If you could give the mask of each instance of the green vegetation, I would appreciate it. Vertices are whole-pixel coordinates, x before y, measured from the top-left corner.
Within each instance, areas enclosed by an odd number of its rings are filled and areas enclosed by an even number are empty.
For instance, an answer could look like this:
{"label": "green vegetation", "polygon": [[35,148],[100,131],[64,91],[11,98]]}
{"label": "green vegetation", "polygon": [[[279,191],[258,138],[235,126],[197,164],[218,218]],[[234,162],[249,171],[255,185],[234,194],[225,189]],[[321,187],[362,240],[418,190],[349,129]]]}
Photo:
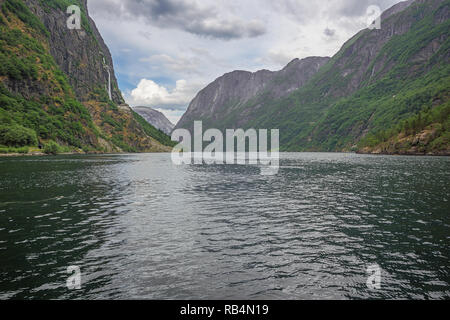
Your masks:
{"label": "green vegetation", "polygon": [[176,143],[172,141],[171,142],[171,137],[170,137],[166,134],[160,130],[157,129],[151,125],[141,116],[137,113],[133,111],[132,111],[134,119],[141,125],[147,135],[153,138],[158,141],[163,145],[172,147],[176,145]]}
{"label": "green vegetation", "polygon": [[369,134],[374,135],[393,128],[401,121],[432,107],[433,101],[447,101],[446,93],[449,89],[450,77],[450,66],[437,66],[426,74],[413,79],[400,80],[396,79],[395,70],[382,79],[347,98],[342,99],[333,105],[318,122],[317,128],[321,128],[312,134],[327,150],[343,149],[351,147],[358,139],[364,130],[369,130]]}
{"label": "green vegetation", "polygon": [[[53,139],[61,141],[69,145],[80,148],[84,145],[82,141],[86,127],[91,128],[92,135],[95,135],[92,121],[85,107],[75,100],[69,98],[62,100],[63,106],[57,106],[56,103],[61,99],[42,96],[39,101],[26,100],[22,97],[13,95],[0,84],[0,124],[3,128],[10,127],[12,131],[19,127],[28,128],[29,132],[33,132],[38,135],[40,139]],[[2,130],[0,140],[8,139]],[[48,111],[45,111],[42,106],[47,105]]]}
{"label": "green vegetation", "polygon": [[51,60],[45,53],[43,46],[35,39],[27,35],[18,29],[11,29],[5,26],[0,26],[0,76],[5,75],[15,80],[29,79],[36,80],[38,79],[38,66],[36,62],[38,59],[43,63],[45,67],[51,68]]}
{"label": "green vegetation", "polygon": [[429,132],[429,137],[425,136],[427,141],[420,141],[418,148],[418,152],[433,152],[438,153],[442,151],[448,151],[450,144],[450,100],[445,103],[436,107],[426,107],[415,115],[402,121],[396,126],[387,130],[382,130],[368,135],[358,143],[358,149],[363,149],[367,147],[371,150],[376,149],[388,149],[389,152],[396,153],[401,153],[412,147],[411,140],[418,140],[417,135],[424,133]]}
{"label": "green vegetation", "polygon": [[10,147],[0,146],[0,154],[15,153],[23,154],[27,154],[29,151],[29,147],[22,147],[18,148],[14,147]]}
{"label": "green vegetation", "polygon": [[36,133],[34,130],[15,124],[11,125],[0,125],[0,145],[3,145],[13,147],[33,146],[37,146],[38,142]]}
{"label": "green vegetation", "polygon": [[46,144],[45,143],[43,150],[45,154],[54,155],[55,155],[62,152],[62,148],[55,141],[51,140]]}
{"label": "green vegetation", "polygon": [[84,30],[90,35],[93,37],[93,32],[91,27],[90,26],[87,14],[84,9],[84,7],[81,3],[80,0],[40,0],[41,5],[42,5],[48,13],[52,9],[57,9],[62,11],[66,13],[67,8],[72,5],[77,5],[81,10],[81,25]]}
{"label": "green vegetation", "polygon": [[112,140],[115,145],[120,147],[123,151],[131,153],[135,153],[139,151],[135,148],[136,147],[131,146],[124,141],[124,137],[123,136],[119,134],[115,134],[114,136],[113,134]]}
{"label": "green vegetation", "polygon": [[[436,24],[436,18],[446,14],[450,5],[450,1],[446,1],[437,8],[433,8],[428,4],[416,3],[404,11],[389,18],[384,24],[411,21],[412,25],[408,32],[401,35],[394,35],[378,52],[372,63],[366,66],[360,58],[366,58],[362,53],[361,49],[375,41],[380,33],[368,30],[362,31],[345,44],[341,50],[304,86],[285,98],[274,100],[263,94],[247,104],[234,109],[222,123],[212,125],[222,128],[233,127],[244,113],[249,120],[245,128],[280,128],[280,143],[282,151],[333,151],[350,150],[368,133],[367,138],[358,145],[363,146],[367,143],[375,144],[374,137],[385,136],[397,130],[398,122],[418,116],[425,117],[437,105],[445,104],[449,100],[448,93],[450,89],[450,66],[448,62],[448,53],[450,49],[450,40],[446,36],[450,27],[450,19]],[[356,89],[352,89],[352,75],[358,70],[366,70]],[[448,118],[439,122],[445,132],[449,114],[445,112],[441,115]],[[430,52],[431,43],[441,42],[439,50]],[[431,56],[423,58],[425,48]],[[431,120],[434,113],[429,115]]]}
{"label": "green vegetation", "polygon": [[105,88],[99,87],[95,87],[90,94],[90,98],[100,102],[108,103],[112,104],[111,107],[116,108],[117,108],[117,106],[109,100],[109,96],[107,90],[106,92]]}
{"label": "green vegetation", "polygon": [[1,14],[12,19],[15,15],[30,28],[29,33],[0,24],[0,76],[6,76],[12,81],[26,81],[32,81],[49,89],[47,93],[29,100],[22,95],[11,93],[0,81],[0,125],[2,129],[0,133],[0,144],[11,146],[38,145],[38,139],[43,140],[52,139],[77,148],[82,148],[86,140],[86,130],[94,136],[98,135],[89,113],[85,107],[76,100],[66,77],[56,64],[53,58],[43,46],[43,37],[48,33],[42,32],[45,28],[21,1],[13,0],[7,0],[2,6]]}
{"label": "green vegetation", "polygon": [[[144,131],[158,141],[167,144],[170,139],[147,123],[138,124],[133,115],[121,110],[116,103],[110,100],[107,91],[99,84],[98,88],[93,88],[83,104],[78,100],[66,76],[59,67],[50,53],[49,32],[36,16],[28,8],[23,0],[5,0],[0,7],[0,153],[25,152],[25,148],[44,144],[46,152],[50,154],[73,151],[97,152],[116,151],[118,147],[127,152],[137,152],[142,150],[165,149],[157,143],[145,138]],[[78,5],[82,12],[82,26],[92,37],[87,41],[91,51],[102,51],[90,25],[84,5],[80,0],[42,0],[37,2],[45,12],[63,11],[65,16],[66,9],[71,5]],[[81,62],[75,61],[79,68]]]}
{"label": "green vegetation", "polygon": [[[42,34],[49,35],[48,31],[35,15],[33,15],[25,4],[20,0],[7,0],[2,4],[1,11],[8,20],[12,13],[19,18],[26,25]],[[3,20],[3,24],[7,24],[4,22]]]}

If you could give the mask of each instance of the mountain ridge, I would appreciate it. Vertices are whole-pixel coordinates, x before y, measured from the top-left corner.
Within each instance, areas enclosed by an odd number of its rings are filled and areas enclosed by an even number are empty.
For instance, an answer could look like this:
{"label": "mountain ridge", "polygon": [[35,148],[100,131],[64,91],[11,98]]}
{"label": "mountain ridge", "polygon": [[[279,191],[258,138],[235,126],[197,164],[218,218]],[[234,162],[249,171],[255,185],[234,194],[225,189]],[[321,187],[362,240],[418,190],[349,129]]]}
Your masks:
{"label": "mountain ridge", "polygon": [[[265,92],[273,98],[279,98],[300,87],[323,65],[330,59],[327,57],[310,57],[303,59],[295,59],[282,69],[278,71],[261,70],[254,72],[236,70],[225,74],[214,81],[205,88],[201,90],[190,104],[187,111],[178,123],[175,128],[183,128],[190,121],[192,117],[201,117],[205,125],[208,126],[208,122],[217,118],[220,112],[222,116],[226,116],[231,111],[248,102],[253,98]],[[254,105],[256,108],[261,101],[254,101]],[[211,109],[206,109],[209,105]]]}
{"label": "mountain ridge", "polygon": [[[369,139],[373,143],[373,135],[395,127],[402,121],[411,117],[428,108],[434,108],[434,101],[441,101],[442,105],[449,99],[445,92],[449,92],[449,41],[448,37],[450,0],[418,0],[399,3],[382,13],[381,30],[364,29],[348,40],[337,53],[329,60],[301,86],[289,94],[280,98],[273,98],[265,92],[251,97],[259,103],[252,101],[233,108],[222,118],[206,117],[193,112],[194,99],[183,118],[188,121],[179,122],[178,128],[184,126],[190,130],[192,120],[203,120],[206,126],[220,129],[241,127],[245,129],[251,128],[280,129],[281,151],[339,151],[362,150]],[[436,149],[448,148],[449,143],[444,140]],[[443,124],[443,130],[437,136],[445,135],[449,129]],[[438,150],[426,150],[423,152],[441,152]],[[204,101],[205,108],[211,101]],[[215,108],[226,108],[225,104]]]}

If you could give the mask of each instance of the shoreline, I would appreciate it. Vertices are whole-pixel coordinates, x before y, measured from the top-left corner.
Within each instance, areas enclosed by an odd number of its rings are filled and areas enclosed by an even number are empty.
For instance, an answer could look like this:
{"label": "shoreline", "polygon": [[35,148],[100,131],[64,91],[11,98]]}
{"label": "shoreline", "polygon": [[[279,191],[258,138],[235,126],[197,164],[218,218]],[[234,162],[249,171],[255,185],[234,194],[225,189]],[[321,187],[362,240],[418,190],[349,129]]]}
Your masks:
{"label": "shoreline", "polygon": [[[28,157],[47,156],[55,156],[51,154],[47,154],[40,152],[33,152],[31,153],[8,153],[0,154],[0,157]],[[68,153],[60,153],[55,155],[87,155],[87,153],[74,152],[70,152]]]}
{"label": "shoreline", "polygon": [[[86,153],[82,152],[71,152],[59,153],[55,155],[51,154],[47,154],[42,152],[35,152],[23,154],[24,153],[4,153],[0,154],[0,158],[19,157],[31,157],[60,156],[83,155],[115,155],[138,154],[163,153],[171,153],[170,151],[168,152],[140,152],[136,153],[118,152],[114,153],[108,152],[109,153],[95,152]],[[436,153],[388,153],[382,152],[382,153],[355,151],[357,152],[349,152],[341,151],[339,152],[325,152],[328,153],[350,153],[362,155],[385,156],[411,156],[422,157],[426,156],[439,157],[450,157],[450,152]],[[285,152],[288,153],[313,153],[309,151],[303,151],[301,152]],[[324,153],[322,152],[316,152],[319,153]]]}
{"label": "shoreline", "polygon": [[403,153],[377,152],[367,152],[357,151],[356,154],[370,155],[379,156],[415,156],[419,157],[428,156],[437,156],[446,157],[450,156],[450,152],[434,153]]}
{"label": "shoreline", "polygon": [[124,152],[87,152],[89,153],[81,152],[66,152],[55,154],[48,154],[41,152],[34,152],[23,154],[25,153],[0,153],[0,158],[5,157],[44,157],[48,156],[49,157],[54,156],[58,156],[85,155],[117,155],[150,154],[171,153],[170,151],[164,152],[152,152],[148,151],[150,152],[140,152],[136,153]]}

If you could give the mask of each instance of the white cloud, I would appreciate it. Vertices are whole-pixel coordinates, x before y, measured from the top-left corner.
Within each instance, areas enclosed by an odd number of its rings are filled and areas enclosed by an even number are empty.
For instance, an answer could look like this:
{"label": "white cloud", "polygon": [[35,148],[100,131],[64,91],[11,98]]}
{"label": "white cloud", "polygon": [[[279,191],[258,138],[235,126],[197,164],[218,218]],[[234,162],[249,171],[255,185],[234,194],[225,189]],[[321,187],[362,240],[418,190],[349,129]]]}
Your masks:
{"label": "white cloud", "polygon": [[142,79],[134,90],[132,90],[129,99],[126,100],[130,105],[134,106],[165,107],[164,109],[168,109],[177,110],[186,106],[194,97],[201,87],[199,84],[190,84],[185,80],[180,80],[176,81],[176,86],[173,90],[169,90],[165,87],[158,84],[152,80]]}
{"label": "white cloud", "polygon": [[310,56],[331,56],[337,52],[344,42],[366,26],[366,9],[370,4],[378,5],[384,10],[401,0],[244,0],[88,0],[90,12],[112,52],[114,60],[116,75],[130,105],[145,105],[168,110],[185,110],[198,91],[223,74],[235,70],[255,71],[260,69],[279,70],[294,58],[304,58]]}
{"label": "white cloud", "polygon": [[201,69],[201,62],[198,58],[194,57],[194,58],[179,56],[175,58],[169,55],[165,54],[157,54],[151,56],[147,58],[141,58],[140,61],[149,63],[156,68],[163,68],[168,69],[173,72],[188,74],[192,73],[199,74]]}

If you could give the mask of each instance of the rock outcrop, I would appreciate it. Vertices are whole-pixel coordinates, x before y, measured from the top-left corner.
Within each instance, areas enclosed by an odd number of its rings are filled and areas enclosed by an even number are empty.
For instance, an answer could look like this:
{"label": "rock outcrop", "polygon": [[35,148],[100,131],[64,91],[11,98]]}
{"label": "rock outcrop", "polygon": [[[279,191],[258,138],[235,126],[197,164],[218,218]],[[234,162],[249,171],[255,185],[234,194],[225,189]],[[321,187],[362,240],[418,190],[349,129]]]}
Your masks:
{"label": "rock outcrop", "polygon": [[[74,29],[70,31],[67,27],[67,20],[69,16],[66,12],[67,8],[51,5],[51,1],[29,0],[25,0],[25,2],[30,9],[42,22],[49,32],[50,36],[49,38],[50,52],[61,69],[68,77],[69,82],[76,94],[78,99],[82,101],[89,100],[89,96],[92,92],[94,88],[101,88],[107,91],[109,82],[108,69],[111,76],[111,85],[112,101],[118,104],[125,103],[118,86],[114,70],[113,61],[109,50],[99,32],[94,22],[89,16],[87,4],[87,0],[72,1],[71,4],[78,4],[82,10],[83,24],[80,30]],[[47,6],[44,2],[48,2]]]}
{"label": "rock outcrop", "polygon": [[[93,21],[88,15],[87,0],[64,1],[60,0],[0,0],[0,25],[1,31],[0,42],[2,49],[0,53],[0,126],[8,129],[11,134],[13,130],[31,129],[31,135],[36,137],[42,145],[52,139],[67,149],[78,151],[82,149],[87,152],[139,152],[170,151],[170,138],[152,127],[142,123],[141,118],[126,105],[118,87],[111,55]],[[72,29],[67,27],[68,14],[66,7],[70,5],[77,5],[81,10],[81,29]],[[14,146],[21,143],[16,141],[8,141],[8,145]]]}
{"label": "rock outcrop", "polygon": [[182,128],[191,129],[193,121],[198,120],[202,120],[205,126],[222,128],[228,123],[232,127],[238,127],[244,124],[250,120],[244,113],[235,118],[226,120],[235,110],[245,105],[247,114],[250,110],[255,110],[261,107],[262,100],[258,98],[264,95],[264,99],[279,99],[290,94],[290,93],[303,86],[323,65],[329,61],[329,57],[310,57],[305,59],[295,59],[289,63],[286,67],[279,71],[274,72],[266,70],[261,70],[254,73],[243,71],[234,71],[224,75],[216,80],[201,91],[197,95],[190,104],[187,111],[176,126],[176,128]]}
{"label": "rock outcrop", "polygon": [[281,151],[348,151],[370,134],[395,127],[402,120],[413,116],[422,110],[436,107],[435,103],[444,104],[449,100],[446,92],[450,92],[450,52],[448,42],[450,3],[444,0],[417,0],[398,3],[383,13],[381,19],[381,29],[363,29],[344,44],[337,54],[330,58],[309,58],[294,61],[280,72],[260,71],[256,73],[237,71],[227,74],[210,84],[195,97],[177,127],[191,129],[195,120],[202,120],[205,127],[222,129],[231,128],[279,129]]}

